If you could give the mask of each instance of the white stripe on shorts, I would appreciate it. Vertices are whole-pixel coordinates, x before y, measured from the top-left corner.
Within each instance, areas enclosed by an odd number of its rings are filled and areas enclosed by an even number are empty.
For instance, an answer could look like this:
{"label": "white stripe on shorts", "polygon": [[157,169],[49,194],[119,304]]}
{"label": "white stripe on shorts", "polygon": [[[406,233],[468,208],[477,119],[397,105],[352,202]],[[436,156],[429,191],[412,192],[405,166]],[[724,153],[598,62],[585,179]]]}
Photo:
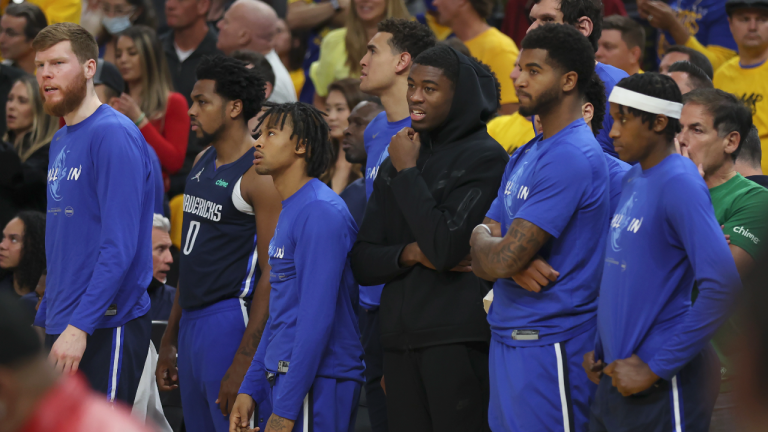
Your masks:
{"label": "white stripe on shorts", "polygon": [[671,379],[672,388],[674,412],[675,432],[682,432],[681,418],[680,407],[679,393],[677,379],[676,375]]}
{"label": "white stripe on shorts", "polygon": [[565,385],[565,373],[563,359],[562,357],[560,343],[555,343],[554,346],[556,352],[557,362],[558,380],[561,403],[563,418],[564,432],[570,432],[571,428],[570,429],[568,410],[567,399]]}
{"label": "white stripe on shorts", "polygon": [[117,388],[118,367],[120,358],[119,357],[121,350],[121,340],[122,326],[116,328],[115,339],[115,351],[113,355],[114,359],[113,361],[111,379],[112,377],[112,391],[110,392],[109,399],[110,403],[115,401]]}

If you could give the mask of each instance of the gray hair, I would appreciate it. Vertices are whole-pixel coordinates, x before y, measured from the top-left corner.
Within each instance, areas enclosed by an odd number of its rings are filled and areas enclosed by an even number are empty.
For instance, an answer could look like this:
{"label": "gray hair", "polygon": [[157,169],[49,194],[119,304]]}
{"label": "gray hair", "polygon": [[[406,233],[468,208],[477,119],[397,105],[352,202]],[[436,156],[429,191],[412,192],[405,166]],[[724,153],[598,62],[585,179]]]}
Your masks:
{"label": "gray hair", "polygon": [[169,219],[160,214],[153,214],[153,228],[163,229],[165,232],[170,232],[170,228],[171,228]]}

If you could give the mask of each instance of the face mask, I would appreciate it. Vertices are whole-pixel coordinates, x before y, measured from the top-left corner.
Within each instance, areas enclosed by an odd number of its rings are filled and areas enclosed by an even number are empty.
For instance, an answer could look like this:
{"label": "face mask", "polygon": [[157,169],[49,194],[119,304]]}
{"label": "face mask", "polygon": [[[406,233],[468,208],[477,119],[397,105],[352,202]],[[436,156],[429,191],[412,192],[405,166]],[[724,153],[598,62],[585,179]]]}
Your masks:
{"label": "face mask", "polygon": [[127,29],[132,26],[132,24],[128,16],[119,16],[114,18],[106,17],[102,17],[102,23],[106,29],[111,35],[115,35]]}

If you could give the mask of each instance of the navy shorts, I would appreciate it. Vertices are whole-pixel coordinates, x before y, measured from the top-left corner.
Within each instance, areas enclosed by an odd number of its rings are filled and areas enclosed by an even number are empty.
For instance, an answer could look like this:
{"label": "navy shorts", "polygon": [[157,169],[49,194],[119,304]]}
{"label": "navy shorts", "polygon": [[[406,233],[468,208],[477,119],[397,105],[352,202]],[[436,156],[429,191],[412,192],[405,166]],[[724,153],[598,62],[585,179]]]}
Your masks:
{"label": "navy shorts", "polygon": [[719,359],[710,345],[698,354],[676,375],[669,381],[661,380],[645,391],[628,397],[623,397],[613,385],[611,378],[606,375],[602,377],[591,409],[590,432],[704,432],[709,430],[713,409],[719,392],[720,382]]}
{"label": "navy shorts", "polygon": [[[118,399],[132,407],[134,401],[149,349],[151,330],[151,320],[149,314],[136,318],[117,328],[96,329],[87,339],[86,349],[78,368],[85,376],[93,389],[105,394],[108,401],[112,402]],[[45,342],[47,349],[51,348],[60,335],[46,335]]]}

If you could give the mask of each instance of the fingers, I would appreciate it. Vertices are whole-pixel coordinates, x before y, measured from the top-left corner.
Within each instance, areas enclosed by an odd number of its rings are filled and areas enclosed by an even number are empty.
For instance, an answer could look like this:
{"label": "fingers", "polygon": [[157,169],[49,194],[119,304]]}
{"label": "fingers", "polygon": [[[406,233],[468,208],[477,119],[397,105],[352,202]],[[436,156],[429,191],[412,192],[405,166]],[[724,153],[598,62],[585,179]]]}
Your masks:
{"label": "fingers", "polygon": [[230,417],[229,428],[229,432],[238,432],[241,427],[242,427],[240,421],[240,416],[238,412],[234,411]]}
{"label": "fingers", "polygon": [[466,273],[471,272],[473,271],[471,266],[465,265],[457,265],[457,266],[451,269],[450,271],[455,272],[464,272]]}
{"label": "fingers", "polygon": [[529,274],[536,283],[540,286],[547,286],[550,281],[545,275],[541,273],[536,269],[531,269],[527,271],[526,270],[526,274]]}
{"label": "fingers", "polygon": [[604,373],[610,376],[613,376],[613,373],[616,367],[616,362],[613,362],[605,367],[603,370]]}
{"label": "fingers", "polygon": [[592,372],[598,372],[602,373],[603,369],[605,366],[602,361],[603,360],[599,360],[596,362],[593,361],[593,362],[590,369],[591,369]]}
{"label": "fingers", "polygon": [[228,416],[227,407],[228,398],[223,387],[222,385],[222,387],[217,400],[216,401],[223,416]]}
{"label": "fingers", "polygon": [[536,293],[540,292],[541,288],[536,281],[531,278],[525,271],[513,276],[513,280],[522,288],[527,291]]}
{"label": "fingers", "polygon": [[[560,274],[550,266],[547,262],[540,258],[538,258],[533,261],[533,266],[539,273],[545,277],[550,281],[554,282],[558,278]],[[541,284],[545,286],[548,284],[547,283]]]}
{"label": "fingers", "polygon": [[681,154],[681,147],[677,138],[674,138],[674,142],[675,148],[676,153]]}

